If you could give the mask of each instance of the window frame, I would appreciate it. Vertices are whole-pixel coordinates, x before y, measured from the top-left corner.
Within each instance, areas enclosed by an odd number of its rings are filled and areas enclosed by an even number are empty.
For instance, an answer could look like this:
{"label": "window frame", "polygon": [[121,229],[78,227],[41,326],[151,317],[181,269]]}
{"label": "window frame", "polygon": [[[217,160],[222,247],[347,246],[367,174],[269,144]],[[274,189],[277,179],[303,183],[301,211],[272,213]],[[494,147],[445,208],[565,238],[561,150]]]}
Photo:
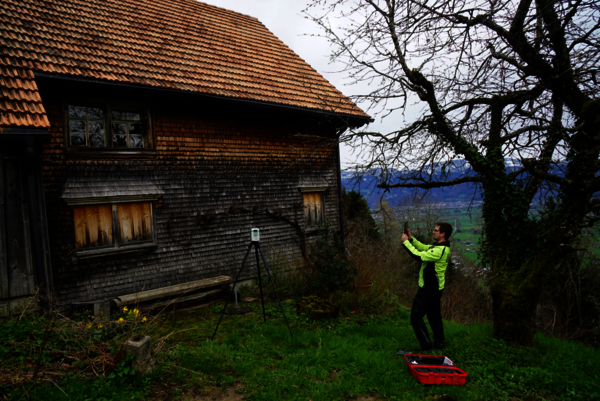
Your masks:
{"label": "window frame", "polygon": [[[62,103],[65,149],[68,154],[118,154],[122,155],[129,154],[155,154],[153,135],[153,120],[150,107],[146,103],[133,101],[123,101],[92,98],[84,98],[75,97],[64,99]],[[70,120],[79,120],[69,116],[69,106],[76,106],[101,108],[104,114],[105,134],[105,147],[93,147],[89,145],[71,145]],[[112,114],[114,109],[126,111],[139,112],[142,126],[142,133],[143,147],[118,147],[113,145]],[[89,132],[89,128],[86,128],[86,143],[88,142]],[[124,122],[120,120],[113,120],[122,123]]]}
{"label": "window frame", "polygon": [[[112,246],[102,246],[89,249],[85,249],[79,250],[75,247],[75,254],[77,258],[81,258],[122,254],[140,251],[146,249],[158,247],[158,238],[156,230],[156,217],[154,201],[158,199],[158,196],[152,195],[147,196],[130,196],[119,198],[99,198],[73,199],[68,202],[69,206],[73,207],[80,207],[100,205],[110,205],[112,212],[112,226],[113,242]],[[117,212],[117,204],[132,204],[134,203],[150,203],[152,234],[152,239],[142,242],[137,242],[133,244],[120,244],[118,239],[119,233],[119,226]],[[76,230],[75,221],[73,217],[73,235],[76,240]]]}
{"label": "window frame", "polygon": [[316,194],[320,195],[321,213],[321,221],[324,221],[326,217],[325,198],[326,191],[328,190],[328,186],[321,186],[317,187],[298,187],[299,191],[302,196],[303,214],[303,218],[305,227],[305,231],[316,231],[318,222],[313,223],[315,224],[308,225],[306,218],[305,207],[305,203],[304,195],[312,194]]}

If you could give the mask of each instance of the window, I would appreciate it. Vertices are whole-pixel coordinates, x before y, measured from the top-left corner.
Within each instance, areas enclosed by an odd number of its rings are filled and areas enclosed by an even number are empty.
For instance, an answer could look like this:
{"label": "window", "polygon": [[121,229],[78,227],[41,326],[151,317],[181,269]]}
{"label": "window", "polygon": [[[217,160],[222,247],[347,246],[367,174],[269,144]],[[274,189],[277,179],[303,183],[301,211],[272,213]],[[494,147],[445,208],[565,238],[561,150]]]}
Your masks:
{"label": "window", "polygon": [[303,193],[304,216],[305,224],[307,228],[313,227],[317,225],[317,223],[323,220],[323,201],[321,192],[314,192],[312,193]]}
{"label": "window", "polygon": [[74,222],[76,246],[78,256],[89,254],[107,253],[135,249],[142,247],[156,245],[156,237],[154,233],[154,220],[152,202],[138,202],[136,203],[120,203],[74,206]]}
{"label": "window", "polygon": [[68,109],[70,141],[70,145],[77,146],[106,147],[105,136],[106,138],[105,127],[104,112],[101,108],[69,105]]}
{"label": "window", "polygon": [[150,125],[148,112],[140,107],[124,107],[110,104],[106,105],[92,104],[68,103],[66,109],[66,113],[68,132],[68,143],[71,148],[97,148],[122,150],[127,149],[143,149],[149,147],[149,137]]}
{"label": "window", "polygon": [[139,112],[123,111],[113,110],[111,114],[112,118],[111,122],[113,146],[116,147],[144,148],[143,133],[141,119],[141,115]]}
{"label": "window", "polygon": [[324,207],[324,198],[325,192],[328,188],[328,186],[321,184],[321,186],[304,186],[304,185],[297,187],[302,194],[303,198],[304,216],[305,228],[308,229],[314,228],[319,222],[323,221],[325,212]]}
{"label": "window", "polygon": [[96,174],[93,178],[86,174],[73,174],[66,180],[60,197],[73,209],[76,256],[81,257],[127,252],[144,248],[149,248],[157,245],[156,224],[154,202],[164,195],[164,191],[149,178],[137,175],[128,175],[121,172],[110,174],[96,170]]}
{"label": "window", "polygon": [[[306,185],[300,185],[298,188],[302,195],[303,199],[304,215],[305,229],[313,229],[319,222],[323,221],[325,212],[324,207],[324,195],[328,187],[325,183],[317,183],[311,182]],[[320,185],[322,186],[314,186],[315,184]]]}

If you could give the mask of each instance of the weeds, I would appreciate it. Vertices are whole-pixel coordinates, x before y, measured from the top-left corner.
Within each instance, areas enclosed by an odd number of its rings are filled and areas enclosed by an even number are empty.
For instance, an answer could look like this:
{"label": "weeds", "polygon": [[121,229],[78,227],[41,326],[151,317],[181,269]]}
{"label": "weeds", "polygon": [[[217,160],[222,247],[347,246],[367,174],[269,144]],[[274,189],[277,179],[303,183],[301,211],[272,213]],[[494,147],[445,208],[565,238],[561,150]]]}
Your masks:
{"label": "weeds", "polygon": [[0,370],[0,395],[20,386],[29,386],[37,381],[55,383],[66,378],[76,377],[80,379],[98,377],[109,379],[121,378],[134,373],[130,367],[131,358],[125,356],[124,343],[134,333],[142,334],[153,330],[153,323],[136,309],[129,310],[125,309],[111,319],[91,316],[87,313],[66,317],[53,310],[44,316],[23,316],[0,324],[0,361],[2,362]]}

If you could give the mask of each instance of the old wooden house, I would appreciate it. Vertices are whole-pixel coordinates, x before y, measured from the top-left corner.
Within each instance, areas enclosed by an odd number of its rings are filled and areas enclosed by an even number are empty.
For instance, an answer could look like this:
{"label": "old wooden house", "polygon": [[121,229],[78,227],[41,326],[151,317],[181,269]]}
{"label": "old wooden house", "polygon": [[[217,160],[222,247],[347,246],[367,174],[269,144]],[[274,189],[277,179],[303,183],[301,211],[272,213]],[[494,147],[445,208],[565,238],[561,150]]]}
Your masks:
{"label": "old wooden house", "polygon": [[67,310],[74,304],[109,299],[121,295],[230,274],[239,268],[253,226],[260,229],[263,249],[284,259],[300,257],[317,221],[327,218],[341,225],[339,152],[336,140],[340,130],[367,123],[371,119],[254,18],[192,0],[2,0],[0,10],[0,314],[8,314],[13,304],[41,288]]}

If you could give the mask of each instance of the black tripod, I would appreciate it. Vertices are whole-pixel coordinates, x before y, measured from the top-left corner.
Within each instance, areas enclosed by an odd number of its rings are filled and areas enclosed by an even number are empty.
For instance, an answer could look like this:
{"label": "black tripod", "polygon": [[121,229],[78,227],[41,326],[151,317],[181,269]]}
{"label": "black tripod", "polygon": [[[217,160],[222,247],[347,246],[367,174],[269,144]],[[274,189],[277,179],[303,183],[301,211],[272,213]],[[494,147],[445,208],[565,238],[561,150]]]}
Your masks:
{"label": "black tripod", "polygon": [[251,241],[243,260],[234,283],[226,300],[226,303],[222,311],[218,322],[212,337],[213,341],[217,331],[235,287],[244,268],[245,263],[252,247],[254,246],[255,250],[259,284],[263,316],[264,321],[266,322],[266,317],[264,303],[259,257],[259,252],[263,262],[264,266],[272,285],[282,312],[291,337],[294,338],[278,294],[270,272],[261,249],[259,241]]}

